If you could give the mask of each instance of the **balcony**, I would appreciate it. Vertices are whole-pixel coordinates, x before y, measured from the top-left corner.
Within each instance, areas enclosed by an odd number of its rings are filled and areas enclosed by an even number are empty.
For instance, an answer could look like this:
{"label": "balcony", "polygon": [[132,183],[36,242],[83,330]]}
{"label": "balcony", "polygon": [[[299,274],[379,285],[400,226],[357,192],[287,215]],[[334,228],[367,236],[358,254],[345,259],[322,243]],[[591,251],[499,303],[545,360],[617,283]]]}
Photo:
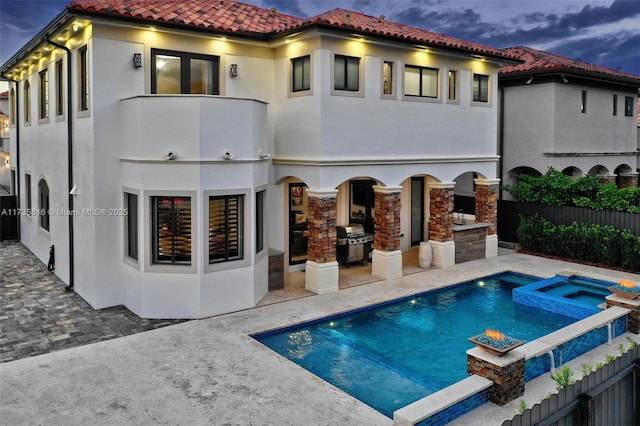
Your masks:
{"label": "balcony", "polygon": [[223,150],[229,149],[238,160],[255,158],[259,149],[268,149],[267,104],[256,100],[204,95],[143,95],[121,100],[120,117],[122,137],[122,156],[126,158],[145,160],[159,159],[170,150],[175,150],[180,159],[198,161],[221,160]]}

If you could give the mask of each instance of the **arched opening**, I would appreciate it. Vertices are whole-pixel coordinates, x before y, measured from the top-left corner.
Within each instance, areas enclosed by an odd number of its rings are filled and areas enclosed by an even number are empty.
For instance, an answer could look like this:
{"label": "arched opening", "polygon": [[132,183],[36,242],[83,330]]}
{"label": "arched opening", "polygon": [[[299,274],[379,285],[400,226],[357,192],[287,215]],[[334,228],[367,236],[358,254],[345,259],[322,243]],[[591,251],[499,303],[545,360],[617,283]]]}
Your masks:
{"label": "arched opening", "polygon": [[48,231],[50,230],[49,204],[49,188],[45,180],[41,179],[38,184],[39,204],[38,206],[40,211],[40,226],[44,229]]}

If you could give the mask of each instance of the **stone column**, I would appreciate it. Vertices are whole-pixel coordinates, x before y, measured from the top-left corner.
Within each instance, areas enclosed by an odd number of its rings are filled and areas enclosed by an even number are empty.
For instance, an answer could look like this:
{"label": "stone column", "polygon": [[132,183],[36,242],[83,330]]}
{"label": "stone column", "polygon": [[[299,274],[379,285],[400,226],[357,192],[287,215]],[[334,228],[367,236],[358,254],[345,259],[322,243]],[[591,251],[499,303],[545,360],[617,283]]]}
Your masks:
{"label": "stone column", "polygon": [[605,297],[607,309],[614,306],[622,307],[631,311],[627,317],[627,331],[637,334],[640,334],[640,299],[627,299],[613,294]]}
{"label": "stone column", "polygon": [[308,258],[305,271],[305,288],[310,291],[319,294],[338,291],[338,263],[336,259],[336,204],[337,190],[318,191],[307,189],[308,211]]}
{"label": "stone column", "polygon": [[525,355],[516,349],[502,356],[493,355],[486,352],[479,348],[474,348],[467,351],[468,362],[467,363],[467,372],[470,374],[475,374],[490,380],[494,383],[489,392],[489,397],[490,401],[502,406],[515,399],[523,395],[525,390]]}
{"label": "stone column", "polygon": [[401,198],[401,187],[389,187],[374,185],[374,189],[375,201],[374,205],[375,211],[374,215],[375,219],[374,224],[374,247],[372,258],[372,275],[385,279],[402,277],[402,252],[399,250],[400,244],[401,225],[400,220]]}
{"label": "stone column", "polygon": [[619,188],[632,187],[638,187],[639,185],[639,177],[638,179],[639,174],[637,173],[620,173],[619,176]]}
{"label": "stone column", "polygon": [[429,222],[429,238],[432,248],[433,257],[432,264],[438,267],[450,266],[455,264],[455,247],[453,230],[454,224],[454,194],[455,182],[439,182],[429,184],[430,207],[429,212],[430,217]]}
{"label": "stone column", "polygon": [[487,223],[491,224],[487,229],[485,257],[493,257],[498,255],[497,217],[498,194],[500,181],[497,179],[475,179],[476,188],[475,203],[475,214],[476,222]]}

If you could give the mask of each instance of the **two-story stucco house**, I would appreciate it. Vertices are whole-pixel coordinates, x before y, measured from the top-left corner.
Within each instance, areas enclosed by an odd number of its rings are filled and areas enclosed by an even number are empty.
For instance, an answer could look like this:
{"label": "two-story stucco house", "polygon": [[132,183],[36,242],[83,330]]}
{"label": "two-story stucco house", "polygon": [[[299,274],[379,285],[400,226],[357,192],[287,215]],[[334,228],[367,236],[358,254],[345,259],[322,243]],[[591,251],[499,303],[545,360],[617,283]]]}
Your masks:
{"label": "two-story stucco house", "polygon": [[527,47],[513,47],[501,50],[524,60],[522,64],[502,67],[500,71],[500,90],[502,107],[500,152],[502,157],[501,178],[504,184],[511,184],[519,173],[538,175],[553,167],[571,176],[579,176],[585,174],[600,176],[603,181],[616,181],[619,186],[638,186],[637,100],[640,77]]}
{"label": "two-story stucco house", "polygon": [[11,166],[21,209],[21,241],[45,262],[54,244],[57,274],[95,308],[123,304],[142,317],[198,318],[255,306],[268,291],[269,249],[285,252],[285,271],[305,270],[306,288],[317,293],[339,290],[336,226],[357,223],[373,236],[372,274],[384,278],[402,276],[402,252],[423,241],[431,241],[435,266],[453,265],[457,260],[453,207],[454,191],[476,194],[476,221],[482,234],[482,257],[497,255],[496,214],[497,195],[498,67],[520,63],[509,53],[338,8],[306,20],[231,0],[211,2],[111,0],[85,2],[74,1],[0,69],[10,84],[10,101],[17,112],[11,126]]}

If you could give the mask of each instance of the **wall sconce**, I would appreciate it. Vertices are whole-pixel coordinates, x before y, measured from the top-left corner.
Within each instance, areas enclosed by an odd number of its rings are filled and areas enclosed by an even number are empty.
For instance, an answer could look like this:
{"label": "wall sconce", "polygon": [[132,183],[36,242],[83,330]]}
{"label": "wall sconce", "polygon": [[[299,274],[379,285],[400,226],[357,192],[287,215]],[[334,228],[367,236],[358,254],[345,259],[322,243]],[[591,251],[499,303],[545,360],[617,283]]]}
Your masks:
{"label": "wall sconce", "polygon": [[238,75],[238,65],[236,64],[231,64],[230,67],[230,77],[237,77]]}
{"label": "wall sconce", "polygon": [[142,54],[140,53],[134,53],[133,56],[132,60],[133,62],[133,66],[136,68],[140,68],[143,66],[142,61]]}

